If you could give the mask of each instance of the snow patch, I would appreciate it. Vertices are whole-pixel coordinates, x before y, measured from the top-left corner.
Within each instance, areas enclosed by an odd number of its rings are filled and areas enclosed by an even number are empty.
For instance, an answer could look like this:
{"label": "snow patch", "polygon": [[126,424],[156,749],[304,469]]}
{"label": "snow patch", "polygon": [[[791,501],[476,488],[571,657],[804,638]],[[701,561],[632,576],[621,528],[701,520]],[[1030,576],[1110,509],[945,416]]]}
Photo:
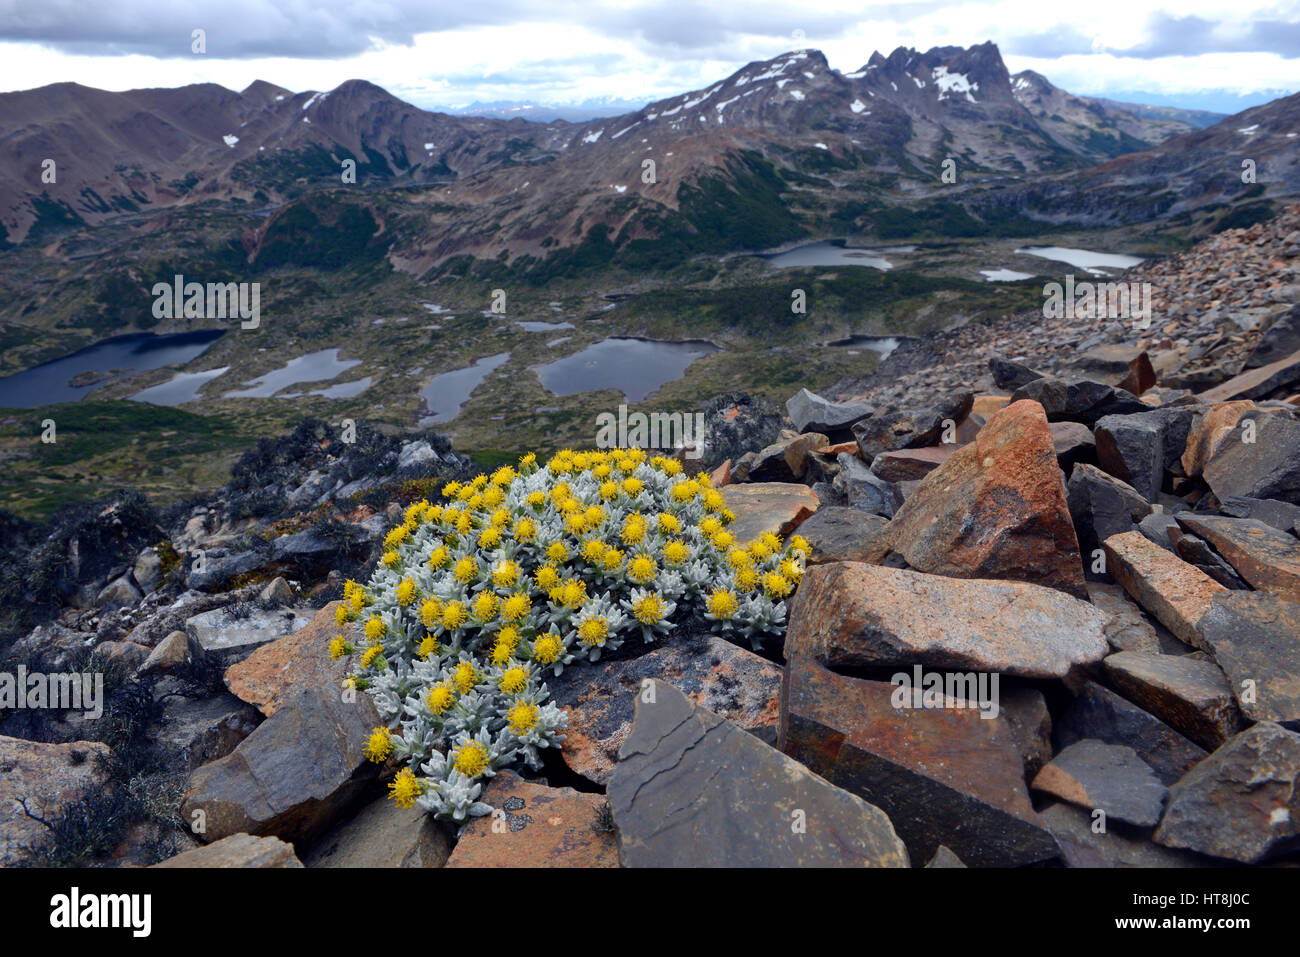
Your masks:
{"label": "snow patch", "polygon": [[1254,134],[1258,129],[1258,124],[1255,124],[1248,127],[1239,129],[1236,131],[1239,133],[1249,135]]}
{"label": "snow patch", "polygon": [[621,194],[626,192],[628,186],[624,185],[611,185],[611,188]]}
{"label": "snow patch", "polygon": [[239,141],[239,137],[232,134],[227,134],[223,136],[223,140],[228,147],[234,148]]}
{"label": "snow patch", "polygon": [[970,102],[977,102],[970,93],[979,89],[978,83],[970,80],[966,75],[959,73],[949,73],[946,66],[942,65],[934,68],[932,72],[932,78],[940,91],[938,99],[943,100],[953,93],[963,93]]}
{"label": "snow patch", "polygon": [[866,104],[859,99],[855,99],[850,106],[851,111],[856,114],[862,113],[866,109]]}
{"label": "snow patch", "polygon": [[812,144],[817,148],[824,150],[828,150],[830,148],[826,144],[819,142]]}
{"label": "snow patch", "polygon": [[790,95],[793,98],[797,101],[802,101],[806,98],[803,92],[797,89],[792,89]]}
{"label": "snow patch", "polygon": [[603,128],[593,133],[589,133],[584,136],[582,140],[583,143],[593,143],[599,140],[604,131]]}

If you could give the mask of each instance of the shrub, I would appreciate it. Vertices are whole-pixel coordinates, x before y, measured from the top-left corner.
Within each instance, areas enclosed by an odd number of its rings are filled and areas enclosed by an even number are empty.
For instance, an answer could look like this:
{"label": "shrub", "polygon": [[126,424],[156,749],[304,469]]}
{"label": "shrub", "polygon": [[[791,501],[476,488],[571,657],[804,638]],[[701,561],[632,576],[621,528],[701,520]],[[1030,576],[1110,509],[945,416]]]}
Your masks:
{"label": "shrub", "polygon": [[389,786],[394,801],[458,821],[492,810],[478,799],[485,779],[516,761],[540,770],[540,750],[561,745],[566,716],[548,697],[543,677],[582,659],[594,662],[633,636],[656,642],[688,619],[704,621],[718,633],[746,637],[754,644],[784,628],[787,598],[801,577],[807,544],[797,537],[785,546],[775,534],[741,544],[727,528],[734,518],[704,473],[689,479],[678,462],[631,449],[608,452],[561,452],[540,468],[532,454],[463,485],[454,481],[444,489],[446,504],[414,503],[386,537],[383,557],[366,587],[348,581],[338,623],[361,620],[365,646],[358,648],[339,635],[329,650],[334,657],[357,655],[348,683],[369,692],[387,725],[374,730],[366,754],[377,763],[392,757],[404,765]]}

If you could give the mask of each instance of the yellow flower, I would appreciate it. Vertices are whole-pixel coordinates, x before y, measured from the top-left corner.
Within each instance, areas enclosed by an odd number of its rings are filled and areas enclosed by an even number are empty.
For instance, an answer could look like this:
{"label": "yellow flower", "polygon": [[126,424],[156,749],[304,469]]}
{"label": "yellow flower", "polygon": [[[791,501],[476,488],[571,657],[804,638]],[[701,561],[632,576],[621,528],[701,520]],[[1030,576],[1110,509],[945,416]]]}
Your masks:
{"label": "yellow flower", "polygon": [[657,572],[657,567],[653,558],[643,553],[631,559],[628,564],[628,577],[633,581],[639,584],[643,584],[652,580]]}
{"label": "yellow flower", "polygon": [[776,572],[770,572],[763,576],[763,586],[765,591],[772,597],[783,597],[791,591],[792,587],[791,583],[783,576]]}
{"label": "yellow flower", "polygon": [[659,527],[663,532],[671,534],[677,533],[681,527],[680,520],[673,514],[666,512],[661,512],[657,517]]}
{"label": "yellow flower", "polygon": [[746,566],[739,569],[735,572],[735,581],[738,587],[746,591],[751,591],[756,587],[758,580],[758,572],[751,566]]}
{"label": "yellow flower", "polygon": [[623,552],[617,549],[610,548],[605,552],[603,560],[605,571],[612,573],[620,567],[624,557]]}
{"label": "yellow flower", "polygon": [[785,560],[780,564],[779,569],[781,574],[793,582],[798,583],[801,579],[803,575],[803,569],[798,559],[790,558]]}
{"label": "yellow flower", "polygon": [[584,542],[582,552],[585,559],[592,564],[599,564],[605,553],[608,547],[601,539],[591,539]]}
{"label": "yellow flower", "polygon": [[487,591],[483,591],[475,598],[472,606],[474,618],[481,623],[487,623],[495,617],[500,602],[494,593]]}
{"label": "yellow flower", "polygon": [[545,494],[540,491],[534,491],[528,495],[526,500],[529,506],[536,509],[545,506]]}
{"label": "yellow flower", "polygon": [[521,457],[519,461],[521,465],[526,467],[535,465],[536,461],[536,454],[531,452]]}
{"label": "yellow flower", "polygon": [[475,741],[470,741],[463,745],[456,753],[454,764],[455,769],[468,777],[478,777],[488,768],[489,756],[485,746]]}
{"label": "yellow flower", "polygon": [[421,641],[417,649],[418,656],[426,659],[438,653],[440,646],[436,638],[432,635],[427,635]]}
{"label": "yellow flower", "polygon": [[719,531],[712,539],[712,544],[719,550],[723,550],[729,548],[735,541],[734,537],[730,532],[724,531]]}
{"label": "yellow flower", "polygon": [[363,754],[371,761],[375,763],[382,763],[389,755],[393,748],[391,731],[385,727],[377,727],[372,732],[363,750]]}
{"label": "yellow flower", "polygon": [[473,525],[473,521],[469,513],[463,512],[457,516],[456,523],[456,529],[459,534],[466,535],[472,530]]}
{"label": "yellow flower", "polygon": [[706,509],[710,511],[717,511],[724,508],[725,502],[722,493],[715,489],[705,489],[702,495],[702,501]]}
{"label": "yellow flower", "polygon": [[442,616],[442,603],[435,597],[430,597],[424,601],[420,607],[420,615],[421,623],[427,628],[432,628]]}
{"label": "yellow flower", "polygon": [[701,532],[706,537],[711,539],[719,533],[722,529],[722,524],[719,519],[713,516],[707,516],[700,521],[698,526]]}
{"label": "yellow flower", "polygon": [[[612,471],[611,466],[603,462],[592,469],[592,474],[597,478],[603,480],[608,478]],[[615,486],[615,492],[617,491]]]}
{"label": "yellow flower", "polygon": [[567,533],[576,537],[581,536],[586,529],[586,521],[583,514],[579,513],[570,515],[565,519],[565,529]]}
{"label": "yellow flower", "polygon": [[450,558],[448,550],[445,546],[437,546],[431,553],[427,563],[430,568],[434,570],[440,569],[446,565]]}
{"label": "yellow flower", "polygon": [[666,543],[663,549],[662,553],[665,560],[669,565],[674,566],[682,564],[688,558],[690,553],[689,548],[685,543],[677,539],[673,539]]}
{"label": "yellow flower", "polygon": [[348,600],[352,614],[359,614],[365,607],[367,600],[367,596],[364,590],[357,589]]}
{"label": "yellow flower", "polygon": [[435,715],[442,715],[451,705],[454,701],[454,692],[449,682],[443,681],[431,686],[425,696],[425,703],[428,709]]}
{"label": "yellow flower", "polygon": [[459,601],[451,601],[444,604],[442,615],[442,623],[445,629],[452,630],[459,628],[467,619],[468,615],[465,605]]}
{"label": "yellow flower", "polygon": [[386,627],[382,619],[376,616],[367,620],[364,626],[364,634],[367,640],[374,643],[386,633]]}
{"label": "yellow flower", "polygon": [[612,481],[607,481],[602,483],[599,489],[599,494],[602,499],[608,501],[618,496],[620,490],[618,485]]}
{"label": "yellow flower", "polygon": [[583,643],[589,646],[598,646],[604,643],[608,634],[608,623],[604,618],[595,617],[582,622],[578,629],[578,636]]}
{"label": "yellow flower", "polygon": [[515,523],[513,533],[515,540],[521,543],[525,543],[530,541],[535,537],[536,531],[536,524],[529,519],[525,518],[520,518]]}
{"label": "yellow flower", "polygon": [[446,484],[443,488],[443,493],[446,498],[451,499],[456,497],[462,489],[462,484],[457,481],[453,481]]}
{"label": "yellow flower", "polygon": [[635,496],[641,493],[644,489],[644,482],[638,478],[631,476],[622,481],[623,489],[628,496]]}
{"label": "yellow flower", "polygon": [[526,616],[531,610],[531,601],[528,595],[522,592],[516,592],[506,597],[501,603],[501,616],[504,621],[511,622],[517,622]]}
{"label": "yellow flower", "polygon": [[557,602],[572,609],[580,608],[587,600],[586,586],[584,581],[571,578],[562,583],[558,590]]}
{"label": "yellow flower", "polygon": [[461,584],[466,584],[473,580],[477,575],[478,571],[477,562],[471,557],[467,556],[456,562],[453,570],[454,578]]}
{"label": "yellow flower", "polygon": [[410,535],[410,528],[404,524],[395,527],[387,533],[384,543],[386,548],[394,548],[404,542]]}
{"label": "yellow flower", "polygon": [[553,565],[547,564],[538,569],[534,577],[538,588],[548,593],[559,584],[560,578],[557,568]]}
{"label": "yellow flower", "polygon": [[548,633],[537,637],[533,644],[532,655],[535,660],[543,664],[552,664],[559,659],[564,649],[560,636],[554,633]]}
{"label": "yellow flower", "polygon": [[409,606],[415,598],[416,586],[412,578],[405,578],[399,584],[396,590],[396,597],[397,601],[400,606]]}
{"label": "yellow flower", "polygon": [[744,567],[752,564],[753,560],[749,553],[739,548],[730,549],[726,557],[728,562],[733,569]]}
{"label": "yellow flower", "polygon": [[400,554],[396,551],[386,551],[381,558],[381,563],[386,567],[391,568],[400,562]]}
{"label": "yellow flower", "polygon": [[494,525],[490,525],[482,530],[478,538],[478,543],[481,548],[489,549],[494,548],[499,545],[502,537],[501,529]]}
{"label": "yellow flower", "polygon": [[409,768],[403,768],[389,784],[389,796],[399,808],[410,810],[415,807],[416,800],[423,791],[423,787]]}
{"label": "yellow flower", "polygon": [[510,485],[514,480],[517,474],[514,468],[508,465],[503,465],[496,470],[491,477],[491,484],[497,487],[505,487]]}
{"label": "yellow flower", "polygon": [[548,559],[552,561],[559,562],[565,561],[568,557],[568,549],[564,542],[560,541],[556,541],[547,548],[546,554]]}
{"label": "yellow flower", "polygon": [[350,621],[351,617],[351,613],[347,604],[341,603],[335,608],[335,619],[338,626],[342,627]]}
{"label": "yellow flower", "polygon": [[341,634],[331,640],[329,647],[329,654],[332,660],[338,660],[351,652],[351,647]]}
{"label": "yellow flower", "polygon": [[505,497],[503,490],[499,487],[494,486],[486,490],[482,496],[482,501],[484,505],[490,508],[495,508],[503,502]]}
{"label": "yellow flower", "polygon": [[501,691],[508,694],[516,694],[524,689],[527,685],[528,675],[526,669],[518,666],[505,671],[499,679],[498,686]]}
{"label": "yellow flower", "polygon": [[453,672],[452,681],[457,691],[462,694],[467,694],[479,683],[480,677],[472,662],[468,661],[461,661]]}
{"label": "yellow flower", "polygon": [[631,513],[625,518],[621,534],[622,541],[626,544],[631,545],[639,544],[644,540],[646,528],[644,518],[638,513]]}
{"label": "yellow flower", "polygon": [[517,701],[507,713],[508,725],[513,734],[522,735],[533,729],[536,725],[539,715],[539,710],[537,706],[525,701]]}
{"label": "yellow flower", "polygon": [[681,463],[674,459],[664,458],[658,458],[658,468],[667,476],[672,477],[681,473],[682,469]]}
{"label": "yellow flower", "polygon": [[596,505],[591,505],[585,511],[584,518],[588,526],[593,527],[604,521],[605,517],[604,509]]}
{"label": "yellow flower", "polygon": [[707,603],[709,613],[718,618],[730,618],[735,615],[738,610],[738,603],[734,593],[728,590],[719,589],[711,593]]}
{"label": "yellow flower", "polygon": [[510,513],[508,509],[504,508],[497,508],[493,513],[490,520],[491,525],[499,528],[503,528],[510,522]]}
{"label": "yellow flower", "polygon": [[633,603],[633,611],[636,618],[644,624],[656,624],[662,620],[664,612],[664,607],[660,598],[655,595],[648,595]]}
{"label": "yellow flower", "polygon": [[810,552],[810,547],[808,542],[802,535],[795,535],[790,539],[789,544],[790,551],[800,554],[806,557]]}
{"label": "yellow flower", "polygon": [[760,539],[751,542],[748,547],[748,551],[754,560],[759,561],[763,561],[771,555],[772,551],[765,542]]}
{"label": "yellow flower", "polygon": [[519,640],[518,633],[512,628],[508,627],[502,629],[497,638],[490,653],[490,662],[498,667],[506,665],[513,658],[515,649]]}
{"label": "yellow flower", "polygon": [[673,485],[671,490],[673,497],[676,501],[684,503],[690,501],[699,492],[698,487],[694,482],[688,481],[681,481]]}
{"label": "yellow flower", "polygon": [[363,668],[370,668],[378,658],[382,656],[384,649],[382,645],[376,644],[366,649],[361,656],[360,663]]}

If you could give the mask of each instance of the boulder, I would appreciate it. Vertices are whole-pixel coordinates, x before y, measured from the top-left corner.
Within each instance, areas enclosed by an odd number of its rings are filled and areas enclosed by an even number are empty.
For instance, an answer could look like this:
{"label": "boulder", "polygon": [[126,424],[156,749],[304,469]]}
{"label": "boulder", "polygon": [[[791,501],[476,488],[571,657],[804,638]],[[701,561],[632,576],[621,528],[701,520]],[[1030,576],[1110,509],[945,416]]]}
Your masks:
{"label": "boulder", "polygon": [[1150,541],[1138,531],[1110,536],[1104,543],[1108,571],[1141,606],[1153,615],[1184,643],[1206,650],[1195,625],[1209,607],[1215,595],[1227,589],[1191,565]]}
{"label": "boulder", "polygon": [[996,388],[1005,391],[1013,391],[1043,377],[1042,373],[1037,372],[1026,365],[996,355],[989,358],[989,369]]}
{"label": "boulder", "polygon": [[571,667],[546,681],[553,701],[569,713],[561,755],[571,770],[598,784],[605,784],[614,769],[619,749],[632,727],[635,699],[647,679],[658,678],[684,693],[694,702],[774,745],[777,735],[781,668],[756,654],[712,634],[703,634],[690,641],[678,641],[634,658],[612,660],[597,667]]}
{"label": "boulder", "polygon": [[1091,426],[1104,416],[1148,411],[1149,407],[1129,392],[1101,383],[1081,378],[1063,379],[1048,375],[1019,387],[1011,394],[1011,405],[1029,399],[1041,405],[1048,421],[1075,421]]}
{"label": "boulder", "polygon": [[849,436],[854,423],[873,414],[874,410],[869,405],[853,402],[832,402],[806,389],[802,389],[786,402],[787,413],[799,433],[812,432],[824,433],[838,438]]}
{"label": "boulder", "polygon": [[1204,467],[1204,479],[1221,502],[1231,496],[1276,499],[1293,504],[1300,504],[1300,423],[1280,414],[1270,414],[1256,410],[1244,413],[1241,419],[1254,421],[1254,441],[1244,441],[1247,434],[1240,421],[1232,436],[1223,440]]}
{"label": "boulder", "polygon": [[213,609],[187,618],[184,631],[207,653],[218,653],[241,649],[247,649],[268,643],[299,630],[308,624],[315,612],[311,610],[264,610],[250,605],[236,604]]}
{"label": "boulder", "polygon": [[1050,434],[1042,409],[1033,402],[1015,402],[991,417],[974,441],[956,450],[941,466],[930,472],[900,508],[882,534],[881,543],[902,556],[910,567],[926,572],[960,578],[1002,579],[1040,583],[1079,597],[1087,597],[1080,552]]}
{"label": "boulder", "polygon": [[1090,680],[1082,686],[1077,695],[1054,726],[1054,736],[1058,747],[1065,748],[1079,741],[1093,739],[1130,748],[1152,769],[1163,784],[1171,786],[1209,753],[1188,739],[1155,716],[1118,694]]}
{"label": "boulder", "polygon": [[1071,363],[1071,369],[1080,374],[1094,377],[1136,395],[1141,395],[1156,384],[1156,374],[1146,350],[1135,346],[1117,343],[1104,343],[1086,351]]}
{"label": "boulder", "polygon": [[1103,629],[1107,617],[1091,605],[1049,588],[1017,582],[956,579],[860,563],[833,563],[808,568],[794,600],[783,650],[787,660],[801,654],[833,669],[920,664],[931,668],[997,672],[1033,678],[1062,678],[1075,667],[1099,661],[1109,652]]}
{"label": "boulder", "polygon": [[1198,629],[1226,676],[1243,714],[1251,721],[1270,721],[1290,725],[1300,722],[1300,605],[1263,592],[1228,592],[1218,595],[1198,624]]}
{"label": "boulder", "polygon": [[1150,767],[1130,747],[1105,743],[1094,739],[1084,739],[1065,748],[1037,774],[1032,783],[1033,790],[1054,796],[1090,811],[1104,811],[1107,820],[1113,819],[1141,827],[1154,827],[1160,819],[1167,790]]}
{"label": "boulder", "polygon": [[210,591],[221,588],[237,577],[261,569],[268,561],[268,556],[259,550],[247,550],[233,555],[205,555],[201,564],[197,562],[193,563],[186,577],[186,587],[193,590]]}
{"label": "boulder", "polygon": [[1059,466],[1069,474],[1077,463],[1096,460],[1096,442],[1093,432],[1081,423],[1063,422],[1049,423],[1049,430]]}
{"label": "boulder", "polygon": [[270,834],[295,842],[314,840],[346,813],[373,782],[379,769],[362,752],[373,729],[382,723],[367,694],[354,692],[346,702],[339,691],[307,687],[288,699],[228,755],[193,771],[181,808],[182,817],[191,823],[200,811],[206,828],[198,837],[210,842],[235,833]]}
{"label": "boulder", "polygon": [[955,443],[920,448],[906,449],[883,452],[876,456],[871,465],[871,471],[887,482],[911,481],[919,480],[943,463],[959,446]]}
{"label": "boulder", "polygon": [[1130,485],[1148,501],[1155,501],[1162,489],[1165,471],[1179,464],[1196,413],[1192,408],[1177,407],[1136,414],[1105,416],[1097,421],[1094,431],[1098,461],[1103,470]]}
{"label": "boulder", "polygon": [[359,649],[365,645],[358,621],[339,627],[334,614],[342,602],[331,602],[314,615],[310,622],[298,631],[257,648],[248,657],[226,669],[224,679],[226,685],[235,696],[256,706],[266,716],[273,715],[282,698],[304,688],[338,689],[348,673],[349,665],[345,659],[331,660],[328,647],[336,635],[341,635]]}
{"label": "boulder", "polygon": [[353,818],[337,826],[312,846],[302,859],[308,868],[439,868],[447,862],[453,843],[447,830],[419,806],[405,809],[386,798],[377,798],[369,803]]}
{"label": "boulder", "polygon": [[1117,691],[1197,744],[1212,750],[1242,727],[1242,717],[1230,686],[1222,670],[1214,663],[1192,657],[1131,652],[1120,652],[1107,658],[1104,663],[1107,680]]}
{"label": "boulder", "polygon": [[1091,465],[1081,464],[1074,468],[1067,485],[1067,504],[1076,532],[1080,548],[1087,559],[1085,565],[1092,571],[1095,552],[1105,540],[1115,535],[1133,531],[1151,512],[1151,505],[1131,486]]}
{"label": "boulder", "polygon": [[1300,349],[1265,365],[1245,371],[1220,384],[1200,394],[1202,401],[1215,402],[1237,398],[1262,399],[1279,390],[1293,386],[1300,381]]}
{"label": "boulder", "polygon": [[208,845],[188,850],[152,866],[165,869],[188,868],[302,868],[303,864],[295,854],[293,845],[272,837],[262,837],[244,833],[231,835]]}
{"label": "boulder", "polygon": [[1107,617],[1104,633],[1112,648],[1117,651],[1131,650],[1159,653],[1161,649],[1158,634],[1141,610],[1120,587],[1091,581],[1088,588],[1090,599]]}
{"label": "boulder", "polygon": [[1025,786],[1023,764],[1010,728],[1000,719],[985,720],[979,712],[944,697],[942,707],[897,707],[894,684],[838,676],[804,657],[794,657],[787,665],[782,696],[781,749],[826,779],[882,809],[893,823],[913,860],[929,860],[941,845],[949,847],[964,861],[975,866],[1015,866],[1050,859],[1058,853],[1054,842],[1036,821]]}
{"label": "boulder", "polygon": [[95,600],[95,606],[104,610],[116,608],[134,606],[143,596],[140,590],[131,579],[130,575],[126,574],[114,579],[105,585],[97,594]]}
{"label": "boulder", "polygon": [[836,787],[797,762],[733,724],[692,703],[685,695],[663,682],[655,681],[636,700],[635,719],[607,789],[623,867],[747,867],[908,866],[908,854],[885,813],[855,795]]}
{"label": "boulder", "polygon": [[0,867],[12,867],[22,862],[25,852],[37,850],[49,837],[45,826],[27,815],[19,803],[24,801],[28,812],[52,822],[71,810],[83,799],[100,790],[105,783],[106,773],[102,763],[109,755],[109,747],[101,742],[79,741],[62,744],[43,743],[0,735]]}
{"label": "boulder", "polygon": [[155,590],[162,582],[162,564],[161,559],[156,548],[150,547],[141,551],[138,555],[132,570],[132,576],[144,594],[148,594]]}
{"label": "boulder", "polygon": [[1219,510],[1220,514],[1232,517],[1254,519],[1283,531],[1292,531],[1300,520],[1300,506],[1272,499],[1260,499],[1237,496],[1229,496],[1220,503]]}
{"label": "boulder", "polygon": [[808,541],[810,548],[807,564],[820,564],[843,561],[865,561],[874,553],[874,542],[888,522],[885,518],[856,508],[840,506],[823,506],[802,523],[798,533]]}
{"label": "boulder", "polygon": [[723,492],[727,505],[737,517],[728,529],[739,543],[747,543],[770,531],[783,537],[792,534],[802,522],[816,511],[820,504],[815,494],[807,486],[783,483],[755,483],[727,486]]}
{"label": "boulder", "polygon": [[1300,602],[1300,538],[1257,520],[1183,513],[1177,517],[1180,526],[1207,541],[1254,588],[1272,593],[1290,602]]}
{"label": "boulder", "polygon": [[618,844],[611,827],[602,822],[602,810],[607,805],[604,796],[577,792],[570,788],[552,788],[543,783],[526,781],[507,769],[490,779],[480,799],[494,807],[494,814],[468,820],[448,860],[446,867],[531,868],[606,868],[619,866]]}
{"label": "boulder", "polygon": [[1264,721],[1233,737],[1171,788],[1164,817],[1155,833],[1155,841],[1169,847],[1182,848],[1250,865],[1300,847],[1300,735]]}
{"label": "boulder", "polygon": [[1258,341],[1254,350],[1245,362],[1245,369],[1255,369],[1272,364],[1300,351],[1300,305],[1296,305],[1275,319]]}
{"label": "boulder", "polygon": [[833,488],[847,505],[859,510],[889,518],[893,516],[903,500],[896,486],[878,477],[856,454],[841,453],[835,458],[840,468],[832,483]]}
{"label": "boulder", "polygon": [[185,632],[177,630],[170,633],[153,649],[138,671],[139,676],[155,674],[171,674],[184,671],[203,657],[203,648]]}
{"label": "boulder", "polygon": [[1213,860],[1187,852],[1170,849],[1140,838],[1132,836],[1118,828],[1108,827],[1100,831],[1095,828],[1096,820],[1090,812],[1065,802],[1055,802],[1039,811],[1039,819],[1052,834],[1061,850],[1061,857],[1068,868],[1181,868],[1213,866]]}
{"label": "boulder", "polygon": [[1233,431],[1242,415],[1256,407],[1253,402],[1243,400],[1215,404],[1195,418],[1180,460],[1183,474],[1193,478],[1201,475],[1205,465],[1218,447]]}
{"label": "boulder", "polygon": [[808,456],[811,451],[825,446],[829,440],[825,433],[809,432],[789,438],[783,438],[761,450],[751,466],[748,477],[749,482],[791,482],[803,480],[808,468]]}
{"label": "boulder", "polygon": [[953,428],[970,414],[973,402],[973,393],[965,392],[944,398],[936,408],[877,411],[871,416],[854,423],[852,430],[864,461],[872,461],[879,453],[899,449],[931,446],[939,442],[948,428]]}
{"label": "boulder", "polygon": [[212,697],[195,700],[177,696],[164,699],[158,727],[151,732],[152,746],[164,756],[166,765],[189,771],[229,754],[256,729],[262,716],[250,705],[229,694],[219,694]]}

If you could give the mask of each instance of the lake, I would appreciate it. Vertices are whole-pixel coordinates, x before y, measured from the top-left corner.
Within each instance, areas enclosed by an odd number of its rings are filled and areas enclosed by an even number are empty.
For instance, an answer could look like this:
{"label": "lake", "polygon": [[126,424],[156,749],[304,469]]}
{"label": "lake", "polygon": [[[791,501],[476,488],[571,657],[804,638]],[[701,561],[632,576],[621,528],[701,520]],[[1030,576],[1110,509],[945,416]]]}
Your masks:
{"label": "lake", "polygon": [[818,242],[797,247],[785,252],[763,256],[772,265],[779,268],[818,266],[839,266],[852,265],[887,270],[892,269],[892,263],[884,256],[891,254],[915,252],[915,246],[902,246],[871,249],[867,248],[849,248],[829,242]]}
{"label": "lake", "polygon": [[575,354],[534,368],[543,386],[555,395],[567,395],[602,389],[616,389],[622,392],[628,402],[639,402],[668,382],[680,379],[694,360],[720,349],[711,343],[700,341],[664,341],[635,338],[612,337],[598,342]]}
{"label": "lake", "polygon": [[[31,408],[53,403],[77,401],[99,386],[128,374],[189,362],[203,353],[226,330],[212,329],[161,335],[149,333],[130,334],[107,339],[62,357],[0,379],[0,407]],[[68,384],[74,377],[104,372],[103,377],[84,385]]]}
{"label": "lake", "polygon": [[1143,262],[1143,258],[1121,254],[1113,254],[1075,248],[1054,246],[1033,246],[1013,250],[1018,254],[1026,254],[1068,264],[1094,275],[1106,275],[1108,270],[1123,270],[1137,265]]}
{"label": "lake", "polygon": [[420,392],[420,396],[429,414],[421,418],[419,425],[424,426],[446,422],[454,418],[477,387],[489,373],[502,365],[509,359],[510,353],[506,352],[476,360],[468,367],[436,375]]}
{"label": "lake", "polygon": [[225,366],[211,370],[192,373],[178,373],[170,380],[145,389],[131,396],[131,400],[164,406],[176,406],[197,400],[199,391],[203,385],[225,373],[229,367]]}
{"label": "lake", "polygon": [[245,383],[246,388],[224,393],[224,398],[241,397],[263,398],[272,396],[282,389],[298,383],[330,380],[347,370],[361,364],[361,360],[339,360],[339,348],[321,350],[291,359],[283,366]]}

